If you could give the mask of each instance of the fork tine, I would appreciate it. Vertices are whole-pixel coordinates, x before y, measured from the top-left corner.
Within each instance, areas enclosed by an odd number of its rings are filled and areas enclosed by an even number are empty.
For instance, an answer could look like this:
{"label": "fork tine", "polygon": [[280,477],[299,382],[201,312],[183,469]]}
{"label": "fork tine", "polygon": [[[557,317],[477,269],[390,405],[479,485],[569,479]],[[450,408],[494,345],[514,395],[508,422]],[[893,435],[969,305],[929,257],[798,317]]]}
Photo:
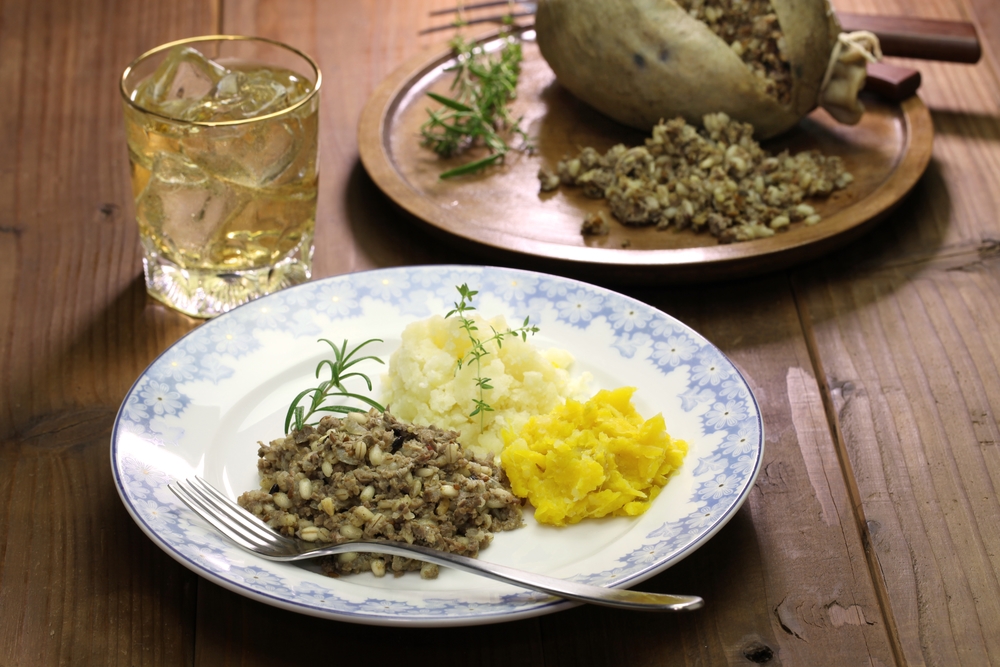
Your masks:
{"label": "fork tine", "polygon": [[251,550],[258,548],[257,544],[247,540],[243,535],[235,531],[225,522],[220,520],[210,507],[205,504],[178,481],[167,486],[172,492],[200,517],[209,523],[217,530],[241,547]]}
{"label": "fork tine", "polygon": [[[462,26],[466,26],[485,23],[500,23],[505,17],[516,18],[521,18],[534,15],[534,12],[517,12],[510,14],[492,16],[465,20],[460,25],[455,23],[444,24],[420,30],[418,34],[422,35],[445,30],[452,29]],[[528,26],[519,26],[518,29],[520,29]]]}
{"label": "fork tine", "polygon": [[231,500],[203,478],[197,476],[186,480],[193,492],[199,494],[202,499],[224,515],[231,523],[235,523],[247,533],[264,545],[272,545],[286,539],[268,526],[255,516]]}
{"label": "fork tine", "polygon": [[429,16],[437,16],[457,13],[461,11],[467,11],[499,6],[525,4],[532,5],[535,3],[523,3],[516,0],[490,0],[488,1],[471,4],[463,4],[448,8],[436,10],[429,12]]}

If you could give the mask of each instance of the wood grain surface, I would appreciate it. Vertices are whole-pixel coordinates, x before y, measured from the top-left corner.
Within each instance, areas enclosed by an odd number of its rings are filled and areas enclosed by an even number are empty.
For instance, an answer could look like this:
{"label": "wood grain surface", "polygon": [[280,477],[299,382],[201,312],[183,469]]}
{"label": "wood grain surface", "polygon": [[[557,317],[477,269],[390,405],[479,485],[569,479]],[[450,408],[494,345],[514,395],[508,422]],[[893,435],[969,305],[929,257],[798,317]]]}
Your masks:
{"label": "wood grain surface", "polygon": [[265,665],[385,662],[486,665],[1000,665],[1000,448],[1000,69],[1000,7],[990,0],[837,0],[838,11],[970,21],[978,28],[985,56],[975,65],[893,60],[922,72],[921,97],[931,112],[936,137],[930,168],[900,207],[865,236],[819,261],[750,279],[674,288],[630,287],[625,291],[681,319],[717,344],[743,370],[760,402],[767,436],[765,467],[744,508],[713,540],[684,562],[640,585],[647,590],[692,592],[706,597],[706,608],[688,615],[648,615],[582,607],[542,618],[457,630],[388,630],[304,617],[249,600],[198,578],[155,547],[132,522],[114,490],[108,456],[111,426],[125,391],[151,359],[199,323],[167,309],[144,294],[116,79],[130,59],[161,42],[197,34],[236,32],[282,39],[316,56],[324,73],[316,276],[407,264],[479,261],[479,256],[443,243],[401,215],[368,177],[358,159],[357,124],[367,98],[398,65],[448,36],[418,34],[450,0],[231,0],[219,1],[3,0],[0,8],[0,276],[0,622],[0,665]]}

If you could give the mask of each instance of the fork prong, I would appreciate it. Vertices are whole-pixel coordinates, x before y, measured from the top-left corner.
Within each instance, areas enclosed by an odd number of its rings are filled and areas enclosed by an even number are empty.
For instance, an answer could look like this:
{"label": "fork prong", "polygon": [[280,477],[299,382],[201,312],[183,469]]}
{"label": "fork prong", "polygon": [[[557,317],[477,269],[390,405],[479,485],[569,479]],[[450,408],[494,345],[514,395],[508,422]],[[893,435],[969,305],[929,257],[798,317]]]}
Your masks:
{"label": "fork prong", "polygon": [[485,8],[508,5],[525,5],[533,8],[535,3],[528,3],[509,0],[490,0],[471,4],[456,4],[454,7],[436,10],[429,12],[429,16],[437,16],[457,13],[463,11],[470,11]]}
{"label": "fork prong", "polygon": [[200,498],[192,494],[181,482],[178,481],[168,485],[169,489],[193,511],[217,530],[241,547],[251,550],[258,548],[257,544],[246,539],[244,535],[233,530],[227,522],[221,520],[210,507],[205,504]]}
{"label": "fork prong", "polygon": [[272,545],[288,539],[267,526],[258,518],[231,500],[220,491],[201,477],[195,476],[187,480],[190,489],[201,496],[208,503],[233,523],[248,533],[248,539],[250,535],[264,545]]}
{"label": "fork prong", "polygon": [[198,502],[203,511],[210,513],[217,523],[225,524],[230,532],[239,535],[243,543],[249,544],[254,548],[267,548],[272,546],[279,538],[277,534],[260,524],[256,519],[250,516],[250,520],[244,520],[236,513],[230,511],[228,506],[216,500],[214,494],[210,495],[204,488],[213,489],[203,480],[200,486],[196,481],[197,478],[191,478],[179,484],[192,498]]}
{"label": "fork prong", "polygon": [[[421,35],[460,27],[485,23],[501,23],[506,17],[515,18],[521,18],[534,15],[534,12],[516,12],[511,14],[491,16],[465,20],[461,24],[455,23],[444,24],[424,29],[417,33]],[[528,26],[517,26],[518,30]]]}

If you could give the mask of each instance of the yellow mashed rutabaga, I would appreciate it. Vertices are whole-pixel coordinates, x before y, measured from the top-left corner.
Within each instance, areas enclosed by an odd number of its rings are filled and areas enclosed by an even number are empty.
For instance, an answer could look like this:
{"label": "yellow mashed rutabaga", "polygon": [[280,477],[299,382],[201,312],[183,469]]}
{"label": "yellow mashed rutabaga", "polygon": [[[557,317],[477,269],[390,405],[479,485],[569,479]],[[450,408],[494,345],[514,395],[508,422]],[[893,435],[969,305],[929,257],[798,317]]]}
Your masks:
{"label": "yellow mashed rutabaga", "polygon": [[669,437],[661,414],[644,421],[630,401],[635,388],[624,387],[612,391],[602,390],[584,404],[570,399],[547,414],[531,418],[519,432],[505,433],[506,446],[501,455],[502,464],[516,495],[528,499],[535,509],[534,518],[541,523],[556,525],[574,524],[584,518],[617,515],[635,516],[645,511],[671,475],[681,464],[688,448],[687,442]]}
{"label": "yellow mashed rutabaga", "polygon": [[[402,344],[390,357],[382,403],[400,420],[459,432],[462,445],[480,455],[497,455],[503,447],[502,432],[507,429],[520,430],[532,416],[549,412],[567,398],[578,396],[590,376],[572,379],[567,369],[573,362],[573,357],[566,351],[555,349],[538,350],[532,343],[513,336],[504,339],[500,349],[493,343],[486,345],[490,353],[482,359],[482,368],[477,370],[474,362],[465,364],[456,372],[458,360],[469,354],[471,343],[458,318],[446,318],[436,315],[406,326],[402,334]],[[494,409],[481,415],[470,416],[479,395],[476,378],[481,374],[493,388],[485,391],[484,400]],[[489,338],[491,326],[501,332],[508,328],[503,316],[487,320],[476,315],[475,319],[481,339]]]}

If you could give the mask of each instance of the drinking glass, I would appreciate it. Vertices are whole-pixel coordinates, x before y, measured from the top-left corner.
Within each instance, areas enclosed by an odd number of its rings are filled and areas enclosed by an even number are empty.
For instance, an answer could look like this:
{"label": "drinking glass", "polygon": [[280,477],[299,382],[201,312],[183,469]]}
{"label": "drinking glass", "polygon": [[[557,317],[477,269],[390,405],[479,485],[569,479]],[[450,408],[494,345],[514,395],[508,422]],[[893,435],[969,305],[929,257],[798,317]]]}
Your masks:
{"label": "drinking glass", "polygon": [[252,299],[310,279],[318,178],[317,147],[320,70],[313,60],[295,48],[269,39],[243,36],[213,35],[180,40],[159,46],[137,58],[123,73],[121,81],[135,211],[142,247],[146,287],[151,296],[189,315],[208,319]]}

